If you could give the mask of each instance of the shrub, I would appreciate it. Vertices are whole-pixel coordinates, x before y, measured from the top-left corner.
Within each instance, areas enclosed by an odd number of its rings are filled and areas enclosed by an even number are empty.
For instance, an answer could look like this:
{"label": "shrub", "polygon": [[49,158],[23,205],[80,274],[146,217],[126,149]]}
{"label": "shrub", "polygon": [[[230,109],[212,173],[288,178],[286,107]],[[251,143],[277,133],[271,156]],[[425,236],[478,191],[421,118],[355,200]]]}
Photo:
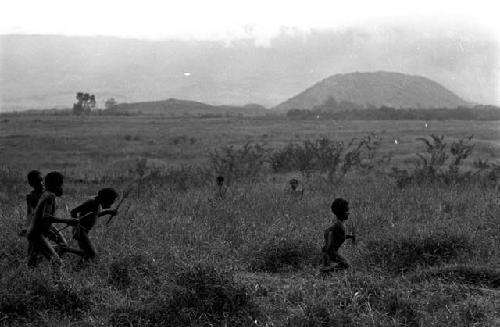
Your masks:
{"label": "shrub", "polygon": [[296,170],[305,173],[313,170],[325,175],[328,181],[333,182],[338,182],[349,172],[355,169],[371,169],[382,160],[376,157],[378,147],[379,148],[381,139],[375,134],[371,134],[360,139],[352,139],[348,144],[344,144],[344,142],[331,140],[327,138],[320,138],[313,141],[307,139],[301,143],[290,142],[285,147],[276,150],[272,152],[269,159],[273,172],[287,172]]}
{"label": "shrub", "polygon": [[458,265],[454,266],[439,267],[423,270],[410,277],[412,281],[437,280],[453,283],[458,283],[496,288],[500,288],[500,271],[489,267],[473,266]]}
{"label": "shrub", "polygon": [[[497,170],[498,166],[494,164],[490,164],[486,161],[480,159],[473,162],[473,167],[477,169],[476,171],[462,169],[463,163],[471,154],[474,148],[474,144],[471,144],[472,136],[466,137],[453,142],[449,145],[445,143],[444,136],[437,136],[431,133],[431,139],[423,138],[416,138],[426,145],[425,154],[417,153],[418,161],[416,166],[413,170],[401,169],[393,166],[391,175],[396,181],[397,186],[402,188],[410,184],[415,184],[419,185],[438,182],[448,185],[454,183],[464,183],[473,180],[481,182],[488,182],[492,180],[489,184],[495,185],[498,178]],[[486,170],[487,174],[481,174]]]}
{"label": "shrub", "polygon": [[334,308],[326,303],[320,302],[316,303],[313,302],[305,304],[303,311],[288,318],[286,322],[286,326],[293,327],[341,327],[355,326],[351,318],[346,314],[339,310],[338,312],[334,311],[338,308]]}
{"label": "shrub", "polygon": [[151,261],[143,255],[132,255],[130,256],[126,256],[112,262],[109,268],[108,283],[113,286],[119,289],[125,289],[137,283],[137,280],[142,279],[146,276],[152,275],[156,275],[156,270]]}
{"label": "shrub", "polygon": [[35,317],[37,312],[46,310],[55,313],[60,313],[77,318],[81,316],[81,314],[90,310],[92,306],[91,296],[92,292],[91,288],[68,282],[55,284],[50,279],[28,272],[19,274],[17,273],[2,278],[0,290],[0,312],[8,320],[13,321],[17,320],[30,321]]}
{"label": "shrub", "polygon": [[211,152],[209,156],[210,164],[215,172],[219,175],[225,176],[229,181],[239,177],[252,177],[257,175],[263,171],[267,159],[267,149],[262,145],[258,143],[247,143],[239,148],[235,148],[232,146],[227,146],[213,152]]}
{"label": "shrub", "polygon": [[388,236],[380,239],[367,241],[364,245],[364,255],[369,264],[395,273],[408,271],[420,266],[431,266],[451,261],[463,253],[469,253],[473,248],[473,244],[466,234],[447,234],[443,232],[435,232],[435,233],[423,235],[413,235],[407,236],[403,235]]}
{"label": "shrub", "polygon": [[236,283],[230,274],[221,272],[213,267],[198,265],[176,275],[174,279],[175,283],[171,296],[167,299],[161,294],[139,306],[125,308],[117,310],[111,315],[110,321],[113,326],[121,326],[138,325],[145,326],[203,326],[207,325],[249,326],[254,325],[254,321],[259,315],[259,311],[253,300],[247,292],[245,287]]}
{"label": "shrub", "polygon": [[251,256],[251,260],[249,263],[249,268],[253,271],[262,271],[274,273],[289,271],[296,271],[301,269],[306,265],[316,264],[320,262],[321,251],[312,244],[301,240],[293,239],[272,239],[272,240],[264,244],[259,248],[255,250]]}

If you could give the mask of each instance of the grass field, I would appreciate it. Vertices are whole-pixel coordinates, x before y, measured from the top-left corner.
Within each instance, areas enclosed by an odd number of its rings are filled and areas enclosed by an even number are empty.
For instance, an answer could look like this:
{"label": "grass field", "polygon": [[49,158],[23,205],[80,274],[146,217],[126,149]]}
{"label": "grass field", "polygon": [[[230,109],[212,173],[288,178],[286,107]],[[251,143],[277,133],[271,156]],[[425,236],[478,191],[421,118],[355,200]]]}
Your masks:
{"label": "grass field", "polygon": [[[463,166],[471,168],[473,159],[481,158],[499,162],[500,156],[500,127],[498,122],[430,121],[427,129],[421,121],[290,121],[274,119],[177,119],[148,116],[114,117],[93,117],[6,115],[0,117],[1,190],[0,199],[1,246],[0,255],[0,324],[11,326],[315,326],[500,326],[500,199],[494,188],[483,183],[414,183],[400,189],[386,172],[392,167],[409,167],[426,148],[416,138],[443,134],[449,142],[474,134],[475,150]],[[143,176],[110,226],[99,223],[91,233],[100,260],[83,269],[76,269],[77,258],[64,255],[64,281],[55,283],[51,277],[49,263],[31,271],[26,268],[26,240],[17,235],[24,218],[24,196],[29,190],[24,176],[31,169],[62,171],[66,175],[65,194],[60,200],[60,207],[73,207],[107,185],[123,191],[132,179]],[[331,183],[317,173],[304,175],[296,171],[274,173],[268,169],[256,175],[232,179],[225,200],[215,200],[214,173],[209,163],[210,153],[226,145],[241,146],[248,142],[259,142],[270,148],[279,148],[289,142],[326,137],[347,142],[354,137],[360,138],[372,132],[382,137],[379,153],[393,153],[392,161],[374,170],[353,170],[337,183]],[[351,217],[346,224],[347,232],[356,230],[357,244],[344,243],[342,251],[352,265],[352,270],[322,276],[318,271],[324,229],[331,225],[330,203],[336,196],[350,200]],[[287,181],[293,177],[299,178],[306,189],[300,201],[286,193]],[[70,239],[70,228],[64,234]]]}

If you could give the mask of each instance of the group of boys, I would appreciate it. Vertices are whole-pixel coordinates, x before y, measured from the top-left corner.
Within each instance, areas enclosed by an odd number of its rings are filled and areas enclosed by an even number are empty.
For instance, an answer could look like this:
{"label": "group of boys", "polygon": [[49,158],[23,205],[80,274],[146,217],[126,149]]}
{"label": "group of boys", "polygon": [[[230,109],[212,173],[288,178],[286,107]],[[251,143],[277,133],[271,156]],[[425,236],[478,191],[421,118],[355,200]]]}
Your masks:
{"label": "group of boys", "polygon": [[[63,175],[58,172],[49,172],[44,179],[39,171],[34,170],[28,173],[28,183],[34,189],[26,197],[27,206],[26,227],[22,230],[21,234],[26,236],[28,241],[28,264],[31,268],[37,265],[39,256],[43,255],[53,266],[56,273],[60,274],[62,262],[61,255],[65,253],[72,253],[81,257],[82,263],[94,259],[96,255],[96,251],[89,237],[89,233],[94,226],[98,218],[106,215],[115,216],[118,212],[114,209],[109,209],[118,197],[117,192],[111,188],[102,188],[96,196],[86,201],[69,212],[72,218],[59,218],[55,216],[56,210],[56,198],[63,196]],[[322,268],[323,272],[340,269],[347,269],[349,265],[346,259],[339,254],[339,249],[346,239],[355,240],[355,235],[347,235],[343,222],[349,218],[349,205],[347,201],[341,198],[337,198],[332,202],[331,209],[337,220],[331,227],[325,230],[324,235],[325,244],[322,249],[323,257]],[[72,237],[76,240],[79,248],[70,247],[60,230],[55,227],[53,223],[63,223],[73,227]],[[227,189],[222,176],[218,176],[216,180],[218,197],[222,199],[226,196]],[[292,195],[303,195],[303,190],[297,190],[298,181],[294,179],[290,181]]]}
{"label": "group of boys", "polygon": [[[40,255],[44,256],[53,266],[55,273],[60,274],[62,262],[61,257],[64,253],[72,253],[81,257],[81,264],[93,259],[97,256],[95,250],[90,240],[89,233],[95,224],[98,217],[109,215],[113,216],[117,215],[117,210],[109,209],[119,195],[113,188],[102,188],[96,196],[86,201],[69,212],[72,218],[56,218],[56,198],[63,196],[63,175],[56,171],[48,173],[44,178],[39,171],[34,170],[28,173],[28,183],[34,189],[26,197],[27,211],[25,228],[21,231],[21,235],[26,237],[28,241],[28,265],[33,268],[38,264]],[[72,237],[77,241],[79,248],[70,248],[60,229],[55,228],[54,223],[63,223],[73,227]]]}

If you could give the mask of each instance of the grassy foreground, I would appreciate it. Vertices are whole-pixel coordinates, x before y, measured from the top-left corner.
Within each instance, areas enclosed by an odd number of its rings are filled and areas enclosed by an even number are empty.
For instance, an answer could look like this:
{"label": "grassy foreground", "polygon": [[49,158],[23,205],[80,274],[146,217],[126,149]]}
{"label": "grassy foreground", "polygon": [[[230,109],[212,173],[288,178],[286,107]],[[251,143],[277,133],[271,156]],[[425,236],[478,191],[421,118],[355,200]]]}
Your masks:
{"label": "grassy foreground", "polygon": [[[43,169],[62,167],[69,153],[65,193],[60,202],[62,209],[66,204],[71,208],[106,185],[124,190],[133,178],[119,178],[112,172],[120,167],[116,161],[120,156],[118,142],[135,145],[127,151],[141,155],[139,142],[147,142],[152,149],[161,145],[150,143],[150,130],[131,132],[131,140],[122,135],[110,136],[101,144],[92,141],[92,133],[76,123],[70,133],[55,130],[54,135],[67,136],[60,144],[29,142],[34,137],[24,133],[27,122],[10,120],[19,126],[8,133],[20,136],[25,150],[18,157],[13,148],[15,136],[4,135],[7,161],[2,168],[2,189],[0,201],[0,324],[7,326],[384,326],[500,326],[500,236],[498,222],[500,215],[500,200],[493,187],[476,183],[434,183],[410,184],[400,189],[393,179],[382,173],[351,171],[341,182],[332,184],[316,173],[305,179],[297,173],[262,173],[253,178],[240,178],[232,181],[226,199],[216,200],[212,179],[194,170],[180,170],[174,174],[145,178],[133,191],[109,228],[100,221],[91,233],[100,260],[84,269],[76,268],[77,258],[67,254],[63,257],[65,278],[62,282],[54,282],[47,262],[33,271],[26,268],[26,240],[16,235],[24,218],[23,194],[27,193],[24,177],[25,155],[46,151],[49,157],[32,164]],[[324,276],[318,273],[322,233],[333,219],[328,206],[336,196],[350,200],[351,218],[346,224],[348,232],[355,229],[358,240],[356,245],[345,242],[343,252],[353,266],[351,270]],[[168,141],[162,149],[182,160],[189,159],[203,165],[202,148],[218,142],[214,131],[205,126],[208,134],[198,128],[198,140],[184,154]],[[305,192],[302,199],[291,198],[285,191],[287,180],[297,176],[304,182]],[[198,174],[196,183],[182,179],[182,174]],[[92,152],[97,157],[107,153],[110,166],[92,157]],[[87,172],[97,167],[103,168],[98,176],[88,176]],[[269,144],[278,144],[285,133],[277,136],[269,140]],[[70,144],[86,144],[81,153]],[[57,165],[49,166],[50,154],[57,159]],[[233,139],[246,140],[241,132]],[[36,133],[47,133],[46,125]],[[81,130],[81,134],[72,134],[75,129]],[[55,121],[41,122],[52,126]],[[70,239],[68,228],[65,235]]]}
{"label": "grassy foreground", "polygon": [[[1,207],[2,241],[0,302],[1,322],[6,325],[92,325],[137,326],[154,325],[177,326],[239,325],[248,326],[494,326],[498,321],[500,305],[500,237],[497,224],[500,212],[498,198],[491,190],[475,186],[417,186],[398,189],[390,181],[378,176],[352,177],[336,188],[311,178],[303,199],[298,202],[283,192],[286,175],[269,181],[241,182],[231,186],[227,199],[218,202],[208,201],[214,193],[210,186],[194,188],[181,193],[160,182],[151,181],[140,196],[135,192],[119,217],[107,229],[101,224],[92,234],[101,260],[80,272],[74,268],[77,259],[65,256],[66,281],[58,284],[51,281],[49,264],[32,271],[27,270],[24,263],[25,240],[15,235],[22,208]],[[328,208],[331,198],[342,196],[351,201],[352,217],[347,224],[348,230],[355,228],[360,242],[354,247],[346,242],[344,252],[353,264],[351,272],[320,276],[317,269],[323,229],[327,227],[331,218]],[[80,185],[79,190],[86,191],[94,186]],[[67,198],[68,204],[76,204],[77,198]]]}

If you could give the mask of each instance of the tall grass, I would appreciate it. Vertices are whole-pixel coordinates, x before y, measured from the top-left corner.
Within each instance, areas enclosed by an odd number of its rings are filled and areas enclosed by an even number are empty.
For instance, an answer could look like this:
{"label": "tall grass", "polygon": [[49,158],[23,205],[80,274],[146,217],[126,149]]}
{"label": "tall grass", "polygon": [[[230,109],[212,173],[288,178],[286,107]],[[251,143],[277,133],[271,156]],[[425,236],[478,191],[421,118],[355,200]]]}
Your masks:
{"label": "tall grass", "polygon": [[[238,177],[231,180],[225,199],[215,199],[214,171],[195,167],[159,168],[146,159],[118,178],[107,179],[106,183],[122,190],[139,177],[141,192],[132,192],[109,227],[100,222],[90,234],[100,259],[83,270],[74,270],[78,258],[64,255],[65,282],[58,284],[50,278],[50,266],[46,264],[28,272],[23,259],[27,241],[16,235],[24,208],[3,200],[0,205],[0,275],[0,323],[9,324],[152,326],[377,326],[492,326],[499,308],[496,292],[484,292],[483,287],[495,288],[495,268],[500,262],[500,238],[497,227],[498,199],[492,188],[480,183],[411,183],[399,189],[391,177],[370,169],[356,169],[345,175],[340,183],[329,183],[324,172],[317,171],[303,181],[306,190],[301,200],[286,193],[288,179],[296,170],[274,174],[267,165],[253,178]],[[325,276],[318,274],[317,260],[323,240],[323,230],[334,221],[328,205],[336,196],[350,200],[351,217],[346,223],[347,232],[355,231],[358,239],[356,246],[346,242],[341,250],[353,267],[351,271]],[[94,184],[68,177],[66,186],[69,192],[60,200],[72,207],[99,188],[104,181]],[[458,272],[442,271],[443,267],[465,267]],[[23,179],[13,170],[12,185]],[[259,159],[246,167],[259,167]],[[7,196],[17,204],[17,197]],[[470,282],[474,277],[482,283]]]}

